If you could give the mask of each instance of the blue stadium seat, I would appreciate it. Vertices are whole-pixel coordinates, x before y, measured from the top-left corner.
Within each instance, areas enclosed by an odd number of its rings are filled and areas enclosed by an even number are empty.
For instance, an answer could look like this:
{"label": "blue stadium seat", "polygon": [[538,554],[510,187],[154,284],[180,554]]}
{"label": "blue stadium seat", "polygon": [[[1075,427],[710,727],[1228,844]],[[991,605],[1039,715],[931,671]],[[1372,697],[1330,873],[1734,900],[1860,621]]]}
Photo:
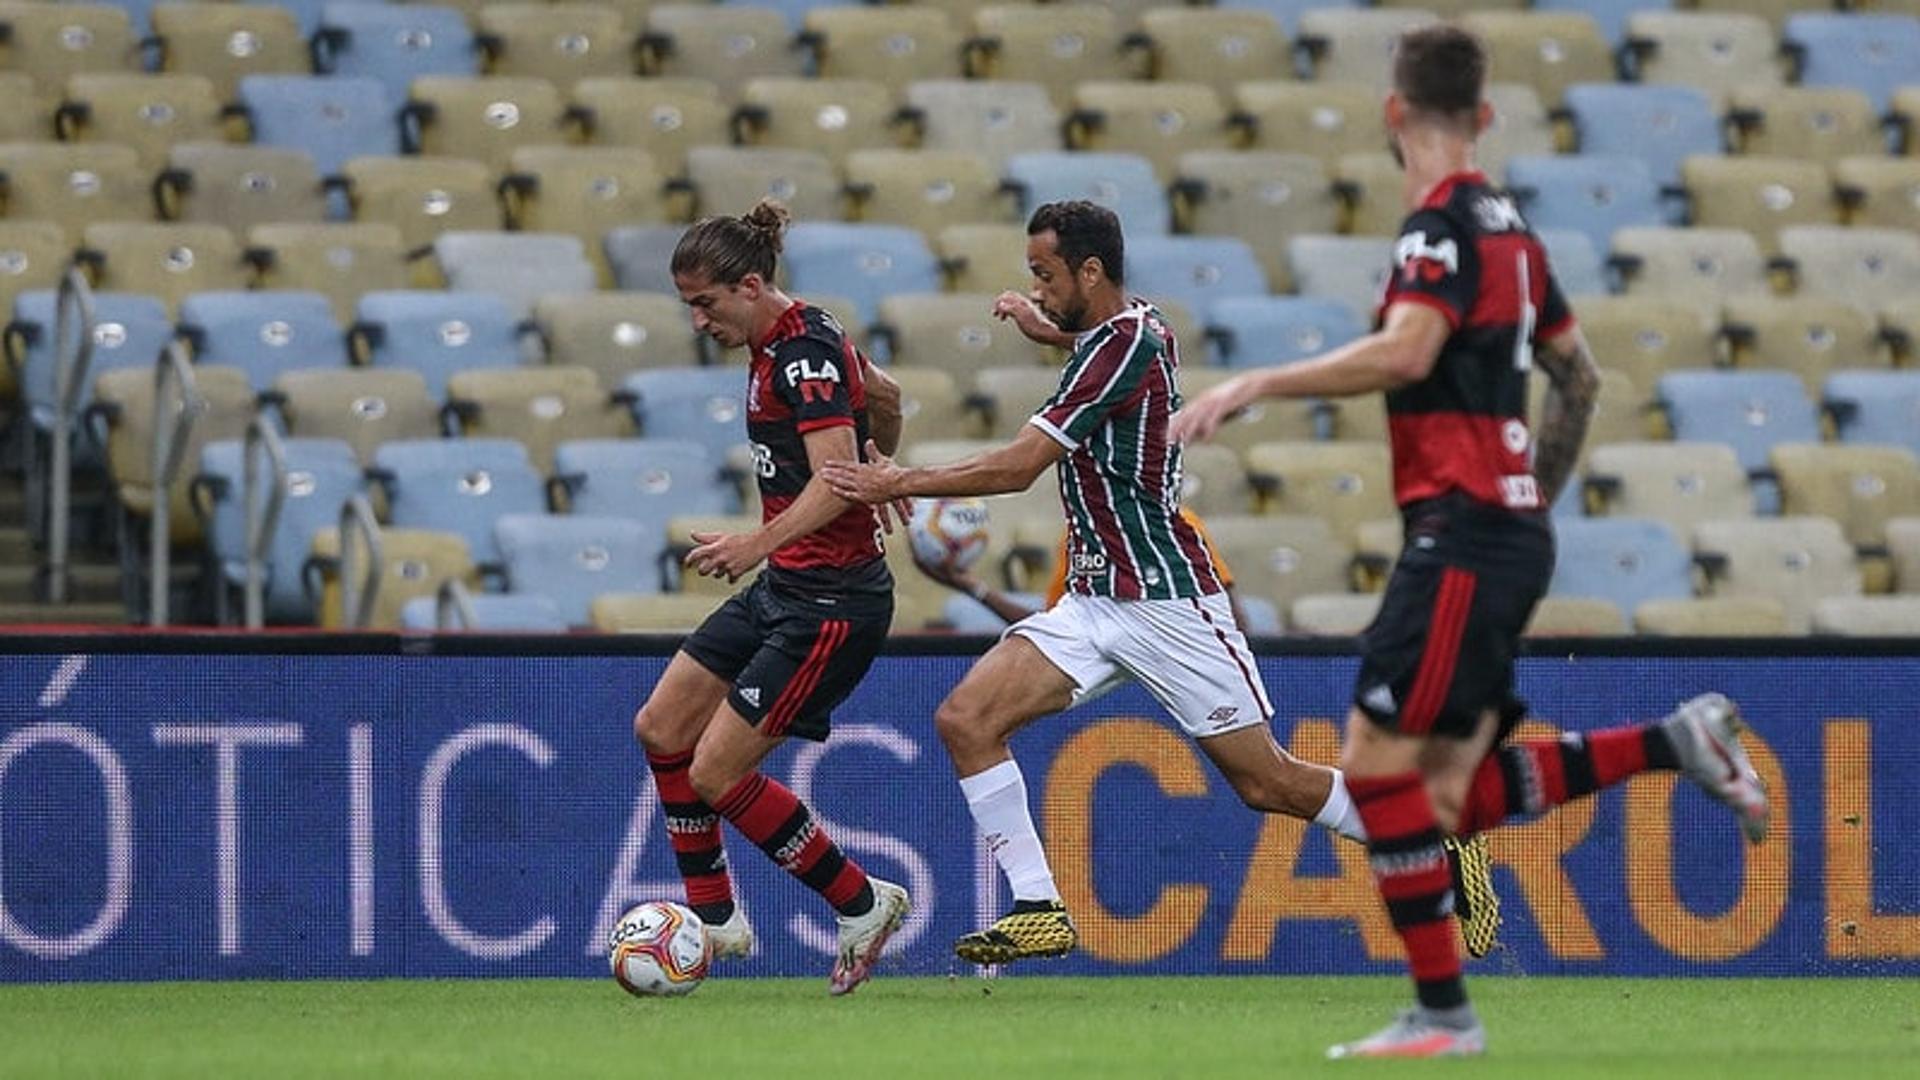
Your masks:
{"label": "blue stadium seat", "polygon": [[327,0],[245,0],[251,4],[279,7],[288,10],[295,18],[303,36],[310,38],[320,26],[323,8],[327,5]]}
{"label": "blue stadium seat", "polygon": [[1147,236],[1127,239],[1125,259],[1125,281],[1127,292],[1156,299],[1171,299],[1182,303],[1200,322],[1207,322],[1212,304],[1231,297],[1261,297],[1269,294],[1265,273],[1250,246],[1239,238],[1212,236]]}
{"label": "blue stadium seat", "polygon": [[1344,302],[1364,324],[1371,324],[1392,266],[1393,237],[1304,235],[1288,240],[1288,259],[1296,291],[1303,296],[1324,297]]}
{"label": "blue stadium seat", "polygon": [[704,447],[714,460],[725,460],[728,451],[747,442],[745,409],[746,375],[741,368],[711,367],[652,370],[637,373],[627,379],[622,387],[634,395],[636,415],[641,435],[653,439],[666,438],[692,441]]}
{"label": "blue stadium seat", "polygon": [[617,227],[608,231],[603,240],[603,248],[618,288],[623,290],[659,293],[677,297],[670,269],[671,255],[687,227],[680,225],[637,225]]}
{"label": "blue stadium seat", "polygon": [[520,443],[505,438],[398,440],[379,446],[367,476],[381,484],[387,493],[390,523],[396,527],[433,529],[457,534],[465,540],[477,564],[499,563],[500,553],[493,531],[494,519],[509,513],[544,514],[547,509],[545,484]]}
{"label": "blue stadium seat", "polygon": [[507,514],[496,520],[495,531],[510,594],[541,594],[554,602],[567,624],[579,626],[590,624],[590,604],[601,593],[658,593],[662,586],[661,560],[668,547],[665,532],[622,517],[534,514]]}
{"label": "blue stadium seat", "polygon": [[1215,343],[1217,362],[1223,367],[1241,368],[1285,363],[1313,356],[1364,335],[1365,326],[1346,303],[1322,297],[1265,296],[1224,298],[1214,303],[1207,314],[1209,338]]}
{"label": "blue stadium seat", "polygon": [[[490,632],[513,633],[564,633],[570,629],[557,604],[548,596],[537,594],[474,594],[468,598],[475,621],[472,625],[453,628]],[[420,596],[410,600],[401,608],[401,629],[415,631],[430,631],[438,629],[438,596]]]}
{"label": "blue stadium seat", "polygon": [[1840,440],[1847,443],[1900,445],[1920,454],[1920,371],[1910,370],[1893,371],[1862,370],[1833,372],[1826,380],[1822,389],[1825,407],[1833,417]]}
{"label": "blue stadium seat", "polygon": [[403,367],[420,372],[436,400],[445,398],[447,380],[455,371],[518,366],[523,359],[520,325],[493,296],[479,293],[462,294],[435,290],[391,290],[366,293],[359,301],[356,321],[349,332],[354,347],[369,365]]}
{"label": "blue stadium seat", "polygon": [[676,438],[574,439],[555,448],[553,482],[566,490],[565,504],[571,513],[593,516],[621,516],[662,527],[675,515],[727,515],[741,512],[737,489],[723,477],[719,459],[699,443]]}
{"label": "blue stadium seat", "polygon": [[[153,366],[175,331],[162,300],[138,293],[95,293],[94,299],[97,322],[89,370],[79,395],[78,408],[84,409],[91,397],[92,387],[99,374],[122,367]],[[13,317],[5,336],[7,354],[18,375],[21,397],[36,428],[44,430],[52,425],[56,401],[54,368],[57,294],[52,290],[30,290],[15,297]]]}
{"label": "blue stadium seat", "polygon": [[1588,235],[1579,231],[1563,229],[1540,229],[1536,234],[1546,251],[1550,271],[1566,297],[1607,294],[1609,289],[1603,249],[1596,249]]}
{"label": "blue stadium seat", "polygon": [[416,3],[338,2],[324,4],[311,44],[317,73],[335,77],[378,79],[392,102],[407,101],[412,80],[423,75],[471,76],[479,72],[479,56],[465,14],[456,8]]}
{"label": "blue stadium seat", "polygon": [[1789,16],[1783,37],[1786,48],[1795,56],[1802,85],[1849,87],[1865,93],[1878,113],[1887,111],[1895,88],[1920,82],[1920,20],[1910,15],[1808,12]]}
{"label": "blue stadium seat", "polygon": [[1171,207],[1150,162],[1136,154],[1095,152],[1036,151],[1012,155],[1006,162],[1006,178],[1020,193],[1023,214],[1030,214],[1039,205],[1060,200],[1087,199],[1115,211],[1128,240],[1171,232],[1172,223]]}
{"label": "blue stadium seat", "polygon": [[[288,474],[283,504],[269,547],[265,569],[265,617],[273,623],[310,622],[316,617],[312,602],[300,577],[316,531],[337,526],[344,501],[365,489],[364,473],[349,443],[332,438],[289,438],[282,440]],[[232,590],[243,589],[246,579],[246,509],[244,499],[244,441],[226,439],[210,442],[202,449],[195,486],[197,507],[210,512],[205,534],[223,586]],[[271,482],[263,450],[259,454],[262,478]]]}
{"label": "blue stadium seat", "polygon": [[1624,40],[1628,15],[1641,12],[1671,10],[1674,6],[1672,0],[1534,0],[1533,9],[1543,11],[1571,11],[1584,13],[1592,17],[1609,42],[1617,46]]}
{"label": "blue stadium seat", "polygon": [[344,331],[336,321],[330,299],[317,291],[225,291],[189,294],[182,303],[179,331],[192,342],[196,362],[231,366],[245,370],[255,390],[267,390],[282,372],[304,368],[344,367],[350,362]]}
{"label": "blue stadium seat", "polygon": [[1722,154],[1724,147],[1722,124],[1708,95],[1695,88],[1676,85],[1610,84],[1578,84],[1567,88],[1565,99],[1577,132],[1578,151],[1583,155],[1636,157],[1646,163],[1655,183],[1674,187],[1680,184],[1680,163],[1691,154]]}
{"label": "blue stadium seat", "polygon": [[1583,155],[1570,156],[1520,156],[1509,159],[1506,169],[1506,186],[1515,195],[1529,224],[1536,230],[1561,229],[1576,230],[1587,235],[1596,251],[1608,251],[1614,230],[1625,225],[1676,225],[1647,164],[1635,156]]}
{"label": "blue stadium seat", "polygon": [[[1721,442],[1731,446],[1740,465],[1751,474],[1760,474],[1769,468],[1769,452],[1780,443],[1816,443],[1821,441],[1818,409],[1808,397],[1801,377],[1786,371],[1727,371],[1702,369],[1670,372],[1660,379],[1656,397],[1666,413],[1676,441]],[[1778,486],[1763,481],[1755,486],[1756,505],[1763,514],[1778,512]]]}
{"label": "blue stadium seat", "polygon": [[1666,524],[1650,519],[1619,517],[1596,518],[1558,517],[1555,524],[1558,557],[1549,590],[1553,595],[1602,599],[1615,603],[1629,620],[1640,602],[1658,599],[1681,599],[1693,595],[1692,558],[1688,548]]}
{"label": "blue stadium seat", "polygon": [[939,264],[918,229],[892,225],[803,222],[792,225],[786,235],[783,258],[793,289],[802,295],[843,297],[852,302],[861,322],[869,325],[877,319],[880,300],[892,295],[940,292],[943,286]]}
{"label": "blue stadium seat", "polygon": [[347,160],[361,156],[396,156],[402,152],[396,104],[378,80],[363,78],[269,75],[252,75],[240,80],[238,99],[250,122],[254,143],[303,150],[311,155],[322,176],[338,175]]}

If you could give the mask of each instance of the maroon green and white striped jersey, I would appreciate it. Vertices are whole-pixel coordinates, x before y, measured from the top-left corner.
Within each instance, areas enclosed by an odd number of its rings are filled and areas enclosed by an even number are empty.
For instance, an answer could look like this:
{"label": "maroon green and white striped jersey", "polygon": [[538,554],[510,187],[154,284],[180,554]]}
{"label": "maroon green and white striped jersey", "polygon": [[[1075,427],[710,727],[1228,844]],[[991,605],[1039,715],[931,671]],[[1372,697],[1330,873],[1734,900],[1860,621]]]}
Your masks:
{"label": "maroon green and white striped jersey", "polygon": [[1223,590],[1201,537],[1180,515],[1181,449],[1168,435],[1169,416],[1182,404],[1177,385],[1178,343],[1158,310],[1137,298],[1125,310],[1079,336],[1055,393],[1029,421],[1067,450],[1056,467],[1068,526],[1067,591],[1126,600],[1193,598]]}

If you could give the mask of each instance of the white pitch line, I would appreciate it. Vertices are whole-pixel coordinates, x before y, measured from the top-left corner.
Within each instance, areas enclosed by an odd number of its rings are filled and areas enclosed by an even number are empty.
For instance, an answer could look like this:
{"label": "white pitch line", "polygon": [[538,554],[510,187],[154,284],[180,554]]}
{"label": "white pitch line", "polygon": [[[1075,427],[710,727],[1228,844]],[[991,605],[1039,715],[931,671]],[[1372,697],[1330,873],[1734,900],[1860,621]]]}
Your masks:
{"label": "white pitch line", "polygon": [[65,656],[50,677],[38,700],[40,708],[51,708],[61,704],[87,665],[88,657],[84,655]]}

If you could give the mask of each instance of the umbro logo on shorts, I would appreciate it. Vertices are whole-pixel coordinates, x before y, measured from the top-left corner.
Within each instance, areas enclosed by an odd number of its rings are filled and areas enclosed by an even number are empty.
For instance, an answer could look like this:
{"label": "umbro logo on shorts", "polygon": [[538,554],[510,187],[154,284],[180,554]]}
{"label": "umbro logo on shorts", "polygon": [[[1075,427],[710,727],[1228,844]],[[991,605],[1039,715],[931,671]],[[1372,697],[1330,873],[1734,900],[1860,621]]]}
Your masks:
{"label": "umbro logo on shorts", "polygon": [[1238,706],[1227,705],[1219,707],[1212,711],[1207,718],[1209,723],[1217,727],[1226,725],[1238,714]]}

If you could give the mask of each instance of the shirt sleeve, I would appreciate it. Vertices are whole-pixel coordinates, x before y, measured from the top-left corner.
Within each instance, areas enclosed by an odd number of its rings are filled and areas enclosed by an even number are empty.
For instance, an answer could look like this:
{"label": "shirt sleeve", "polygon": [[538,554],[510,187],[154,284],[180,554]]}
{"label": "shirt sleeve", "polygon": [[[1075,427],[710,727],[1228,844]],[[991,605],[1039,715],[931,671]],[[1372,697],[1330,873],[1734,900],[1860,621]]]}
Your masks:
{"label": "shirt sleeve", "polygon": [[1076,350],[1059,389],[1028,421],[1069,450],[1075,449],[1113,413],[1132,398],[1161,351],[1157,339],[1140,321],[1128,320],[1090,339],[1083,350]]}
{"label": "shirt sleeve", "polygon": [[1472,309],[1478,285],[1479,271],[1476,253],[1470,240],[1456,223],[1438,210],[1420,210],[1408,218],[1393,249],[1393,268],[1382,307],[1383,313],[1397,302],[1422,303],[1440,312],[1456,330],[1462,326]]}
{"label": "shirt sleeve", "polygon": [[791,408],[799,433],[837,426],[852,426],[855,422],[848,382],[859,374],[847,372],[844,354],[821,341],[801,336],[779,344],[773,352],[772,381],[774,392]]}
{"label": "shirt sleeve", "polygon": [[1557,278],[1549,268],[1542,309],[1539,314],[1537,325],[1536,340],[1544,340],[1561,334],[1574,326],[1575,322],[1574,314],[1558,283]]}

